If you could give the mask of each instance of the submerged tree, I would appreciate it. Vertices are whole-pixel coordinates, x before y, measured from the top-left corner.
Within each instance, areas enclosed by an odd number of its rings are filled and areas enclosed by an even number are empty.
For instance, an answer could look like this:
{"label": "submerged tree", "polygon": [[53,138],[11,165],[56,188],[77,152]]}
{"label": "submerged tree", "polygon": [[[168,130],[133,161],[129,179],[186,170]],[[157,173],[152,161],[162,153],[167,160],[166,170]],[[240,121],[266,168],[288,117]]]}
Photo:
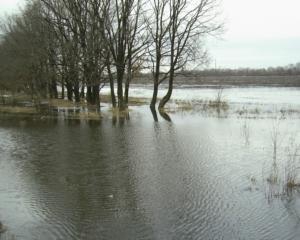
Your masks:
{"label": "submerged tree", "polygon": [[172,94],[173,88],[174,77],[177,70],[183,69],[186,64],[190,61],[201,60],[202,62],[206,57],[206,53],[201,51],[201,47],[197,43],[202,41],[208,34],[213,34],[222,29],[222,25],[215,22],[218,15],[216,11],[217,5],[217,0],[202,0],[198,1],[178,0],[171,0],[170,5],[170,15],[171,27],[169,28],[170,48],[170,65],[169,74],[168,91],[159,104],[160,109],[164,108],[165,104],[169,101]]}
{"label": "submerged tree", "polygon": [[216,34],[222,29],[222,25],[217,22],[218,18],[218,11],[217,13],[218,4],[217,0],[152,0],[151,3],[151,14],[148,23],[148,27],[152,40],[153,45],[149,52],[151,57],[153,77],[154,87],[153,95],[150,107],[154,109],[157,99],[158,85],[168,78],[168,91],[159,104],[159,109],[162,109],[172,96],[174,78],[176,72],[185,68],[188,63],[192,61],[200,63],[204,62],[208,58],[202,44],[207,35]]}
{"label": "submerged tree", "polygon": [[160,83],[166,79],[167,75],[166,76],[165,72],[161,78],[162,72],[162,67],[165,67],[165,60],[168,55],[168,46],[169,48],[168,36],[167,34],[170,27],[170,22],[168,14],[168,6],[169,0],[152,0],[151,3],[151,7],[148,15],[146,19],[147,21],[147,29],[149,33],[151,39],[151,43],[152,43],[149,47],[148,51],[150,60],[153,77],[153,84],[154,88],[153,90],[153,94],[150,106],[153,111],[157,102],[158,88]]}
{"label": "submerged tree", "polygon": [[[207,57],[202,44],[207,35],[214,34],[221,30],[221,25],[217,23],[217,0],[117,0],[113,1],[107,0],[28,0],[25,8],[21,15],[13,17],[5,23],[4,34],[0,43],[0,55],[1,69],[0,78],[1,86],[11,86],[8,81],[17,83],[18,88],[25,90],[30,90],[41,97],[57,98],[59,85],[64,99],[66,88],[68,101],[80,102],[84,96],[87,103],[100,106],[100,89],[109,81],[112,105],[124,110],[128,105],[130,84],[136,73],[144,69],[153,71],[153,95],[150,108],[155,109],[159,85],[164,81],[168,81],[168,91],[159,104],[159,110],[163,108],[172,95],[173,85],[176,72],[185,68],[191,62],[203,63]],[[115,93],[115,80],[117,88],[117,99]]]}
{"label": "submerged tree", "polygon": [[[103,21],[99,16],[99,12],[103,4],[101,1],[91,0],[75,1],[67,0],[42,0],[44,8],[47,13],[47,18],[49,22],[53,24],[56,30],[60,45],[62,67],[64,68],[64,81],[66,85],[68,93],[68,99],[71,100],[74,93],[76,103],[80,101],[80,96],[84,96],[84,86],[86,86],[86,99],[88,103],[99,105],[99,92],[102,81],[101,77],[105,64],[103,58],[103,52],[102,35]],[[80,86],[82,90],[80,95]]]}
{"label": "submerged tree", "polygon": [[[143,25],[141,22],[140,14],[142,10],[142,0],[129,0],[115,1],[105,0],[104,31],[104,35],[105,43],[108,47],[110,59],[110,65],[113,65],[116,70],[117,87],[118,107],[122,109],[126,108],[128,101],[129,84],[132,77],[133,66],[139,57],[142,50],[145,49],[145,44],[144,37],[141,37]],[[123,85],[124,83],[126,74],[127,72],[127,76],[125,84],[125,100],[124,97]]]}

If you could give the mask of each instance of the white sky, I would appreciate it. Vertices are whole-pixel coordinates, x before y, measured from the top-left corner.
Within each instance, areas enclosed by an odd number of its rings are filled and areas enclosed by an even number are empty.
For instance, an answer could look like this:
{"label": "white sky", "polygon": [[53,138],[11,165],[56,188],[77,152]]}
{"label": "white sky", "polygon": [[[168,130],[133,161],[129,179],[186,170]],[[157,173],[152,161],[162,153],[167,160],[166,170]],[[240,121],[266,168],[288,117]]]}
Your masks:
{"label": "white sky", "polygon": [[267,38],[280,38],[300,37],[300,30],[299,26],[300,22],[300,16],[299,12],[300,8],[300,0],[227,0],[223,0],[224,9],[224,13],[228,20],[227,23],[229,29],[227,36],[231,38],[254,38],[258,39]]}
{"label": "white sky", "polygon": [[24,4],[25,1],[23,0],[0,0],[0,16],[2,17],[5,13],[9,13],[17,11],[19,8],[20,5],[21,7],[23,3]]}
{"label": "white sky", "polygon": [[213,41],[209,43],[210,54],[213,59],[212,67],[216,61],[217,67],[230,67],[234,68],[241,67],[263,67],[285,65],[292,63],[300,62],[300,0],[223,0],[223,11],[227,30],[223,37],[224,41]]}
{"label": "white sky", "polygon": [[[222,36],[223,40],[210,40],[208,45],[212,59],[212,67],[216,62],[218,67],[230,67],[234,68],[241,67],[263,67],[285,65],[292,63],[300,62],[300,0],[221,0],[227,32]],[[24,2],[24,0],[0,0],[0,17],[3,17],[5,13],[15,12]]]}

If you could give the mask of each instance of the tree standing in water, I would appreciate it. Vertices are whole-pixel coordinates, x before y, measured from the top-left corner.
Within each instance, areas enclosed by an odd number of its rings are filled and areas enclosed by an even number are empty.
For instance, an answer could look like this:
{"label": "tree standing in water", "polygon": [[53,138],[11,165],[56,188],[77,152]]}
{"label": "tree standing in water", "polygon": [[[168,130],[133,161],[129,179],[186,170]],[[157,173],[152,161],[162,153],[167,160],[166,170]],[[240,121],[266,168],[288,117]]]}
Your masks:
{"label": "tree standing in water", "polygon": [[152,64],[152,68],[154,88],[153,95],[150,107],[155,108],[159,84],[168,78],[168,89],[167,93],[160,102],[159,109],[162,110],[171,97],[173,89],[173,85],[176,72],[185,68],[189,62],[194,61],[203,62],[207,59],[207,55],[201,44],[206,36],[219,33],[223,26],[217,22],[219,13],[217,12],[218,4],[217,0],[152,0],[151,3],[151,12],[152,14],[147,22],[152,42],[152,47],[150,52],[150,56]]}
{"label": "tree standing in water", "polygon": [[[222,29],[222,25],[217,23],[218,13],[218,0],[113,0],[29,0],[22,14],[14,18],[6,24],[7,28],[0,42],[0,50],[1,74],[0,78],[1,84],[8,86],[4,79],[18,80],[18,88],[25,90],[31,89],[37,96],[58,98],[57,86],[61,86],[63,99],[65,87],[67,91],[67,96],[70,101],[80,102],[82,97],[86,97],[87,104],[100,105],[99,92],[104,83],[108,82],[111,89],[111,97],[113,106],[123,110],[128,106],[130,82],[133,78],[135,69],[151,68],[153,80],[153,94],[150,107],[155,110],[159,86],[164,81],[168,81],[168,90],[158,106],[161,111],[172,96],[174,79],[177,72],[186,68],[189,63],[193,61],[201,63],[208,58],[202,44],[206,36],[217,33]],[[9,64],[5,59],[12,59],[15,64]],[[113,93],[116,80],[117,94]],[[10,71],[12,67],[17,71]]]}

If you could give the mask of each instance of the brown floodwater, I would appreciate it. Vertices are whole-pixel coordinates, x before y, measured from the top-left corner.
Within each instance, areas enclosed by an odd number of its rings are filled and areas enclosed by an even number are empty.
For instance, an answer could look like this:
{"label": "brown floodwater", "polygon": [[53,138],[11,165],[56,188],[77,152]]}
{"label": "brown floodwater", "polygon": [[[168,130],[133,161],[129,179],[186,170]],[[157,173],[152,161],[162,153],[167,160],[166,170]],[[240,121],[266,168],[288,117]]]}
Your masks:
{"label": "brown floodwater", "polygon": [[262,118],[248,119],[235,116],[222,118],[205,116],[196,113],[192,114],[176,113],[170,114],[172,122],[165,121],[159,115],[159,122],[154,122],[150,111],[141,107],[132,111],[126,119],[120,120],[107,117],[100,121],[66,120],[62,118],[37,120],[29,119],[0,120],[0,220],[8,229],[5,235],[24,240],[50,239],[171,239],[300,239],[300,193],[296,190],[291,194],[278,196],[274,194],[266,181],[274,156],[274,148],[272,141],[275,126],[279,133],[277,153],[279,173],[280,178],[281,167],[288,156],[286,152],[290,139],[299,144],[299,118],[276,120],[272,118]]}

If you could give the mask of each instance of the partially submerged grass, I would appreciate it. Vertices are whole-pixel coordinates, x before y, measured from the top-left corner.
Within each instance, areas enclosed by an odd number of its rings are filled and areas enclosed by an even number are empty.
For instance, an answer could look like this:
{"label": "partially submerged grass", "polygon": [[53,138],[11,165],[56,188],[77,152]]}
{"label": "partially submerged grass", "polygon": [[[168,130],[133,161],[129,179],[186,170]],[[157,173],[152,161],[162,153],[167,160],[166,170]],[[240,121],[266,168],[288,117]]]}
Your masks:
{"label": "partially submerged grass", "polygon": [[287,137],[280,129],[280,123],[277,119],[277,122],[273,124],[271,132],[271,136],[273,152],[271,168],[269,174],[269,175],[266,179],[268,186],[268,198],[276,197],[280,197],[287,196],[293,193],[296,188],[300,188],[300,156],[299,154],[300,150],[300,146],[296,140],[296,135],[291,136],[286,144],[285,151],[283,147],[281,147],[283,139]]}
{"label": "partially submerged grass", "polygon": [[300,145],[296,144],[296,141],[294,136],[289,139],[289,143],[287,147],[286,146],[286,151],[287,159],[285,163],[285,183],[286,191],[299,187],[300,187],[300,181],[299,177],[300,173],[299,174],[300,166],[300,154],[299,156],[300,149]]}
{"label": "partially submerged grass", "polygon": [[[79,103],[76,103],[71,101],[60,99],[50,99],[49,102],[49,106],[54,107],[58,107],[62,108],[67,107],[65,108],[69,107],[84,106],[86,105],[83,101]],[[47,101],[46,99],[45,101]]]}
{"label": "partially submerged grass", "polygon": [[210,108],[214,108],[218,110],[218,111],[223,110],[228,110],[229,106],[227,102],[225,100],[223,92],[223,88],[221,86],[218,90],[218,91],[214,100],[209,101],[209,104],[208,104]]}
{"label": "partially submerged grass", "polygon": [[292,189],[295,188],[300,187],[300,183],[296,183],[295,180],[292,179],[288,181],[286,186],[288,189]]}
{"label": "partially submerged grass", "polygon": [[289,108],[283,108],[281,109],[280,110],[281,115],[282,113],[282,117],[289,116],[293,115],[300,114],[300,110],[299,109]]}
{"label": "partially submerged grass", "polygon": [[251,118],[256,117],[262,113],[262,109],[259,108],[259,106],[257,106],[254,108],[248,108],[244,106],[242,108],[235,111],[235,113],[239,115],[240,117]]}
{"label": "partially submerged grass", "polygon": [[[50,106],[53,107],[67,108],[70,107],[89,107],[89,108],[93,107],[93,105],[89,105],[85,100],[81,100],[81,102],[77,103],[73,101],[66,100],[60,99],[49,99],[51,100],[47,100],[43,101],[46,102],[48,101]],[[145,98],[137,98],[131,97],[133,98],[129,98],[130,102],[129,105],[133,105],[131,106],[138,105],[143,105],[148,103],[147,99]],[[103,103],[111,103],[111,99],[110,95],[101,95],[100,98],[100,104]]]}
{"label": "partially submerged grass", "polygon": [[129,113],[131,110],[127,108],[128,109],[121,110],[118,108],[111,108],[110,107],[109,112],[111,112],[113,117],[119,117],[124,118],[128,117]]}
{"label": "partially submerged grass", "polygon": [[1,95],[2,104],[7,104],[14,105],[18,103],[19,102],[30,102],[32,101],[32,97],[30,95],[23,93],[19,93],[17,94],[11,94]]}
{"label": "partially submerged grass", "polygon": [[282,135],[280,129],[280,123],[278,119],[275,120],[277,121],[273,121],[272,127],[270,130],[270,136],[272,151],[272,159],[271,163],[268,177],[266,178],[267,186],[267,196],[270,202],[271,198],[275,198],[283,195],[282,189],[280,185],[282,184],[282,178],[278,163],[278,152],[280,145],[282,141]]}
{"label": "partially submerged grass", "polygon": [[190,101],[178,100],[174,100],[170,102],[173,103],[173,107],[172,105],[169,104],[165,109],[165,111],[170,112],[174,112],[174,113],[178,111],[183,112],[189,112],[195,110],[196,104],[196,103]]}
{"label": "partially submerged grass", "polygon": [[[129,97],[128,101],[128,105],[131,106],[139,106],[146,105],[150,103],[150,99],[149,98],[141,97]],[[107,103],[111,103],[111,95],[100,95],[100,102]]]}
{"label": "partially submerged grass", "polygon": [[181,111],[192,111],[194,109],[193,105],[189,102],[185,102],[181,104],[178,106],[178,109]]}
{"label": "partially submerged grass", "polygon": [[150,103],[150,99],[149,98],[135,97],[129,97],[129,106],[137,106],[146,105]]}
{"label": "partially submerged grass", "polygon": [[213,109],[217,110],[218,111],[222,110],[225,111],[229,109],[229,106],[227,102],[223,101],[214,100],[210,100],[208,103],[207,107]]}
{"label": "partially submerged grass", "polygon": [[101,120],[102,116],[101,112],[97,111],[77,111],[79,112],[70,113],[66,116],[64,115],[63,117],[67,119],[71,119],[86,120]]}
{"label": "partially submerged grass", "polygon": [[229,105],[227,101],[226,101],[223,93],[223,89],[224,88],[220,87],[217,92],[215,98],[212,100],[207,101],[209,102],[205,102],[203,103],[203,107],[202,109],[206,111],[209,110],[215,110],[219,115],[221,111],[226,111],[229,109]]}
{"label": "partially submerged grass", "polygon": [[113,125],[116,125],[118,123],[119,125],[123,125],[125,122],[126,121],[130,119],[130,115],[129,114],[131,110],[127,108],[128,109],[122,110],[117,109],[119,108],[110,108],[106,113],[109,115],[106,116],[112,120]]}
{"label": "partially submerged grass", "polygon": [[[170,101],[164,110],[169,113],[200,113],[207,116],[220,117],[225,117],[233,115],[243,118],[247,118],[268,117],[272,115],[277,115],[285,116],[289,114],[300,114],[300,110],[291,109],[287,108],[279,110],[275,112],[271,112],[260,107],[260,105],[246,105],[238,110],[234,105],[230,105],[225,98],[223,88],[219,88],[216,92],[215,97],[209,100],[201,99],[185,100],[175,99]],[[62,111],[66,111],[73,108],[77,110],[84,108],[86,108],[90,111],[94,111],[93,106],[89,105],[83,100],[79,103],[61,99],[44,99],[34,100],[30,96],[23,94],[17,95],[5,95],[5,105],[0,101],[0,107],[3,106],[2,112],[12,112],[16,113],[27,112],[36,112],[47,115],[47,111],[51,110],[51,108],[56,108]],[[142,106],[149,105],[151,99],[143,97],[129,97],[129,102],[128,106]],[[106,103],[111,106],[111,98],[110,94],[100,94],[100,103]],[[14,110],[7,110],[4,106],[9,108],[12,106],[19,106]],[[247,139],[247,127],[246,125],[244,130],[245,134],[245,139]],[[21,109],[22,107],[26,107],[26,109]],[[30,111],[28,107],[32,107]],[[37,110],[33,110],[35,106]],[[85,113],[80,115],[86,115]],[[114,115],[118,115],[115,112]]]}
{"label": "partially submerged grass", "polygon": [[251,132],[249,120],[247,117],[244,120],[244,121],[241,127],[241,134],[245,140],[245,144],[248,145],[249,145],[250,141],[250,132]]}
{"label": "partially submerged grass", "polygon": [[0,106],[0,113],[17,114],[38,114],[38,112],[36,108],[32,107],[27,107],[11,106]]}
{"label": "partially submerged grass", "polygon": [[170,102],[165,109],[166,111],[170,113],[183,112],[193,112],[191,111],[198,112],[214,112],[218,113],[218,116],[221,112],[225,112],[229,110],[229,105],[224,99],[206,100],[198,99],[200,100],[190,100],[192,101],[186,100],[174,100]]}
{"label": "partially submerged grass", "polygon": [[12,234],[8,231],[8,227],[4,225],[0,222],[0,239],[13,240],[17,239],[16,238],[15,235]]}
{"label": "partially submerged grass", "polygon": [[[86,111],[81,111],[84,109],[78,109],[78,111],[68,111],[72,108],[84,107],[88,108],[86,104],[82,102],[82,103],[77,104],[73,102],[67,100],[57,99],[52,99],[50,100],[41,100],[40,103],[42,102],[42,105],[38,104],[31,107],[25,106],[4,105],[0,105],[0,113],[5,114],[12,116],[36,116],[41,117],[41,119],[57,117],[58,116],[62,116],[69,119],[88,119],[94,120],[102,118],[99,111],[90,109]],[[66,110],[68,114],[62,114],[58,112],[53,112],[54,109],[59,109]]]}

